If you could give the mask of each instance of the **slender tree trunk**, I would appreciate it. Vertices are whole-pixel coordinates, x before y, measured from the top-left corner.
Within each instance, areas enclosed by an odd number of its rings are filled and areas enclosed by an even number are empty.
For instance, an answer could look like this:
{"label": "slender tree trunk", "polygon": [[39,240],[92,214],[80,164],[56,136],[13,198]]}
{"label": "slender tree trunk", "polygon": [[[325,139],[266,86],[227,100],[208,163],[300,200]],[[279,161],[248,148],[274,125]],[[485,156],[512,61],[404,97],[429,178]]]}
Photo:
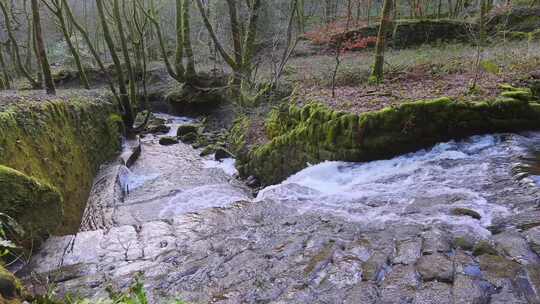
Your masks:
{"label": "slender tree trunk", "polygon": [[33,88],[39,88],[40,86],[39,82],[34,79],[26,69],[24,66],[20,55],[19,48],[11,23],[10,17],[5,0],[0,0],[0,9],[4,16],[5,25],[7,32],[8,36],[12,46],[15,65],[18,69],[23,75],[30,83]]}
{"label": "slender tree trunk", "polygon": [[117,27],[118,35],[120,39],[121,47],[128,75],[129,84],[129,95],[130,103],[131,107],[136,105],[136,80],[134,71],[130,56],[126,38],[122,21],[122,16],[120,10],[119,0],[113,0],[113,12],[115,23]]}
{"label": "slender tree trunk", "polygon": [[486,16],[488,8],[488,4],[486,0],[481,0],[480,3],[480,9],[479,30],[479,45],[481,46],[485,46],[487,40],[486,23]]}
{"label": "slender tree trunk", "polygon": [[190,18],[190,1],[186,0],[182,0],[182,19],[183,27],[182,25],[183,31],[183,46],[187,60],[185,75],[185,79],[189,82],[193,80],[196,76],[195,64],[193,51],[191,41]]}
{"label": "slender tree trunk", "polygon": [[377,38],[376,50],[375,61],[372,76],[376,82],[382,82],[384,79],[384,54],[386,41],[386,37],[390,23],[390,17],[392,9],[392,0],[384,0],[380,26]]}
{"label": "slender tree trunk", "polygon": [[101,25],[106,43],[113,61],[114,65],[117,75],[120,101],[123,109],[123,119],[127,134],[131,134],[132,132],[134,120],[133,114],[132,107],[126,86],[123,72],[120,59],[116,51],[115,45],[113,40],[105,14],[102,0],[96,0],[96,5]]}
{"label": "slender tree trunk", "polygon": [[34,27],[36,41],[37,51],[36,53],[40,63],[43,74],[44,81],[45,87],[47,94],[52,95],[56,95],[56,91],[53,79],[45,48],[45,44],[43,40],[41,25],[40,14],[38,0],[31,0],[32,7],[32,11]]}
{"label": "slender tree trunk", "polygon": [[0,67],[2,70],[3,77],[2,78],[2,89],[9,89],[11,88],[9,72],[7,69],[6,63],[5,63],[2,45],[0,43]]}
{"label": "slender tree trunk", "polygon": [[57,17],[58,25],[63,35],[67,45],[73,57],[79,74],[81,85],[86,89],[90,89],[90,85],[80,58],[79,52],[73,43],[70,32],[68,28],[66,20],[64,14],[64,6],[61,0],[53,0],[53,7],[49,7],[52,13]]}
{"label": "slender tree trunk", "polygon": [[[88,33],[85,29],[76,19],[67,1],[68,0],[62,0],[63,7],[66,14],[68,18],[75,28],[78,30],[90,51],[99,68],[103,74],[106,78],[108,84],[115,98],[119,99],[118,93],[110,76],[98,52]],[[96,45],[98,41],[96,38]]]}
{"label": "slender tree trunk", "polygon": [[[183,62],[184,54],[184,32],[183,28],[184,24],[183,18],[184,18],[183,8],[185,0],[176,0],[176,42],[175,65],[175,73],[176,77],[179,82],[183,82],[184,80],[185,71]],[[157,28],[158,32],[162,29]],[[161,34],[157,34],[161,37]],[[165,53],[163,56],[167,56]]]}

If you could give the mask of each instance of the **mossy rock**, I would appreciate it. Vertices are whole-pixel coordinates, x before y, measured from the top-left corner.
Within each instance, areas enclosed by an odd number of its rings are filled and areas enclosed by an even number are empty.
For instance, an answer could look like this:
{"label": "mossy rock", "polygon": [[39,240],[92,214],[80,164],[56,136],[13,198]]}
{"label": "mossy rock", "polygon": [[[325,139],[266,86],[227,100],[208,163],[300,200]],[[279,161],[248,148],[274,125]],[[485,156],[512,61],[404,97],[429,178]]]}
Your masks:
{"label": "mossy rock", "polygon": [[179,142],[178,138],[177,137],[169,136],[164,136],[159,139],[159,144],[164,146],[168,146],[178,144]]}
{"label": "mossy rock", "polygon": [[505,258],[501,256],[489,254],[484,254],[479,257],[480,267],[481,271],[485,273],[488,277],[499,278],[515,279],[521,269],[520,264],[514,261]]}
{"label": "mossy rock", "polygon": [[479,220],[481,219],[481,215],[477,212],[473,210],[465,208],[454,208],[453,210],[452,208],[451,214],[457,216],[468,216],[473,218]]}
{"label": "mossy rock", "polygon": [[212,145],[206,147],[200,152],[200,156],[203,157],[214,154],[216,151],[216,147]]}
{"label": "mossy rock", "polygon": [[474,247],[474,241],[471,239],[465,237],[459,236],[461,237],[456,237],[453,241],[453,245],[455,248],[459,248],[468,251],[472,250]]}
{"label": "mossy rock", "polygon": [[186,134],[185,134],[179,137],[182,142],[187,143],[193,143],[197,141],[199,135],[197,133],[191,132]]}
{"label": "mossy rock", "polygon": [[234,158],[234,155],[229,151],[225,148],[221,147],[218,147],[215,151],[215,160],[218,161],[228,158]]}
{"label": "mossy rock", "polygon": [[484,255],[485,254],[494,255],[498,255],[498,253],[496,249],[495,248],[494,244],[488,241],[482,240],[475,244],[474,248],[473,249],[473,255],[478,256]]}
{"label": "mossy rock", "polygon": [[194,133],[196,134],[198,133],[200,129],[200,125],[194,124],[187,124],[183,125],[180,125],[178,128],[177,132],[177,136],[181,137],[182,136],[190,133]]}
{"label": "mossy rock", "polygon": [[9,237],[13,239],[20,245],[28,249],[35,245],[39,245],[50,233],[55,231],[61,223],[63,216],[63,200],[58,190],[44,182],[38,180],[13,169],[0,165],[0,212],[8,215],[14,219],[18,224],[22,226],[25,232],[25,236],[19,236],[13,235]]}
{"label": "mossy rock", "polygon": [[199,87],[187,84],[182,85],[177,87],[168,92],[165,97],[166,101],[172,106],[175,112],[186,114],[198,114],[211,113],[220,103],[227,101],[227,91],[225,87]]}
{"label": "mossy rock", "polygon": [[0,303],[5,304],[19,304],[23,302],[21,300],[24,296],[24,289],[22,285],[18,279],[14,275],[8,271],[2,266],[0,264]]}
{"label": "mossy rock", "polygon": [[501,96],[508,98],[511,98],[519,100],[528,101],[532,101],[536,98],[534,98],[532,92],[529,90],[516,90],[514,91],[506,91],[501,93]]}
{"label": "mossy rock", "polygon": [[309,103],[302,107],[292,105],[287,109],[275,109],[268,120],[267,129],[271,139],[267,144],[251,147],[245,145],[246,132],[249,120],[239,120],[230,132],[236,135],[233,153],[238,156],[240,166],[246,170],[241,173],[245,176],[253,175],[258,178],[266,185],[278,183],[298,171],[306,167],[307,163],[315,164],[324,161],[346,161],[355,162],[385,159],[431,146],[439,142],[480,134],[500,132],[513,132],[540,128],[540,107],[527,101],[514,98],[501,98],[484,102],[463,102],[445,98],[432,100],[412,102],[374,112],[369,112],[359,115],[336,111],[317,103]]}
{"label": "mossy rock", "polygon": [[76,232],[79,228],[86,203],[95,176],[101,164],[110,160],[119,153],[121,140],[116,118],[117,105],[100,98],[70,97],[69,100],[55,100],[44,102],[25,101],[10,107],[0,113],[0,164],[18,171],[58,190],[63,198],[63,216],[52,218],[60,225],[55,234],[67,234]]}

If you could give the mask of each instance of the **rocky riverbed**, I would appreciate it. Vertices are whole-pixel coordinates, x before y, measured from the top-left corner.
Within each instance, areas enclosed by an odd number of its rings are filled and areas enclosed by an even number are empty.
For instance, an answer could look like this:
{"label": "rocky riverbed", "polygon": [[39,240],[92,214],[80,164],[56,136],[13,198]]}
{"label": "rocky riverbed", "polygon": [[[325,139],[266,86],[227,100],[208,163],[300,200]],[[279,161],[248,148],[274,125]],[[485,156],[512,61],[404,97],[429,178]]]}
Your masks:
{"label": "rocky riverbed", "polygon": [[[48,286],[56,286],[58,295],[75,293],[96,298],[106,296],[106,287],[128,288],[136,274],[141,273],[153,302],[161,303],[170,298],[179,298],[192,303],[540,303],[540,191],[537,174],[540,133],[477,136],[463,141],[439,144],[431,149],[386,160],[361,164],[329,162],[307,168],[280,184],[263,189],[256,198],[252,198],[248,189],[229,174],[230,166],[199,156],[200,151],[182,143],[168,146],[159,145],[159,136],[149,135],[142,139],[140,156],[129,168],[121,163],[105,165],[95,184],[89,207],[95,216],[84,221],[82,231],[74,236],[52,237],[19,274],[38,293]],[[169,124],[174,128],[184,122],[172,119]]]}

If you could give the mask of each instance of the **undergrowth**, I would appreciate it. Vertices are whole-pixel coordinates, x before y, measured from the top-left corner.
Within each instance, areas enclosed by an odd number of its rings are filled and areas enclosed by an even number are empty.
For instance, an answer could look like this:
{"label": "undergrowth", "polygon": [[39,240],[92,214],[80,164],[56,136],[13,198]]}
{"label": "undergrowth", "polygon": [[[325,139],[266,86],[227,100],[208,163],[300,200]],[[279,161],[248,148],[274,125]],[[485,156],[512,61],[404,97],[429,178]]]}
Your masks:
{"label": "undergrowth", "polygon": [[[127,292],[120,292],[113,290],[110,286],[107,290],[109,295],[107,299],[93,299],[81,298],[69,295],[62,300],[55,299],[55,293],[52,291],[46,295],[38,298],[31,302],[33,304],[146,304],[150,303],[141,276],[136,276],[132,285]],[[176,298],[175,300],[166,301],[161,303],[168,304],[189,304]]]}

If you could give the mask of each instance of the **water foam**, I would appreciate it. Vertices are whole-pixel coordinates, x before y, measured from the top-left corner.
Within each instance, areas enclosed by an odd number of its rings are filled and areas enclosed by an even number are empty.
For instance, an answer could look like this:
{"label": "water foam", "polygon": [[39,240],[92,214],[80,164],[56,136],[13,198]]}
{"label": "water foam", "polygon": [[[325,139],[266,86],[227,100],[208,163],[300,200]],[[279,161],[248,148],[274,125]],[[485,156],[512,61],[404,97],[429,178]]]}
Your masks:
{"label": "water foam", "polygon": [[[512,180],[511,167],[515,159],[526,150],[521,146],[540,142],[540,136],[487,135],[475,136],[460,142],[453,141],[439,144],[428,150],[424,150],[385,160],[364,163],[326,162],[307,168],[290,177],[281,184],[265,188],[257,195],[257,200],[271,199],[290,204],[295,204],[302,211],[316,210],[330,212],[368,225],[379,226],[384,223],[397,221],[427,224],[443,223],[458,227],[469,227],[484,235],[490,234],[485,228],[489,226],[494,218],[509,214],[509,207],[492,201],[491,196],[498,191],[495,184],[502,179]],[[481,218],[477,219],[469,216],[457,215],[456,210],[464,208],[477,213]]]}

